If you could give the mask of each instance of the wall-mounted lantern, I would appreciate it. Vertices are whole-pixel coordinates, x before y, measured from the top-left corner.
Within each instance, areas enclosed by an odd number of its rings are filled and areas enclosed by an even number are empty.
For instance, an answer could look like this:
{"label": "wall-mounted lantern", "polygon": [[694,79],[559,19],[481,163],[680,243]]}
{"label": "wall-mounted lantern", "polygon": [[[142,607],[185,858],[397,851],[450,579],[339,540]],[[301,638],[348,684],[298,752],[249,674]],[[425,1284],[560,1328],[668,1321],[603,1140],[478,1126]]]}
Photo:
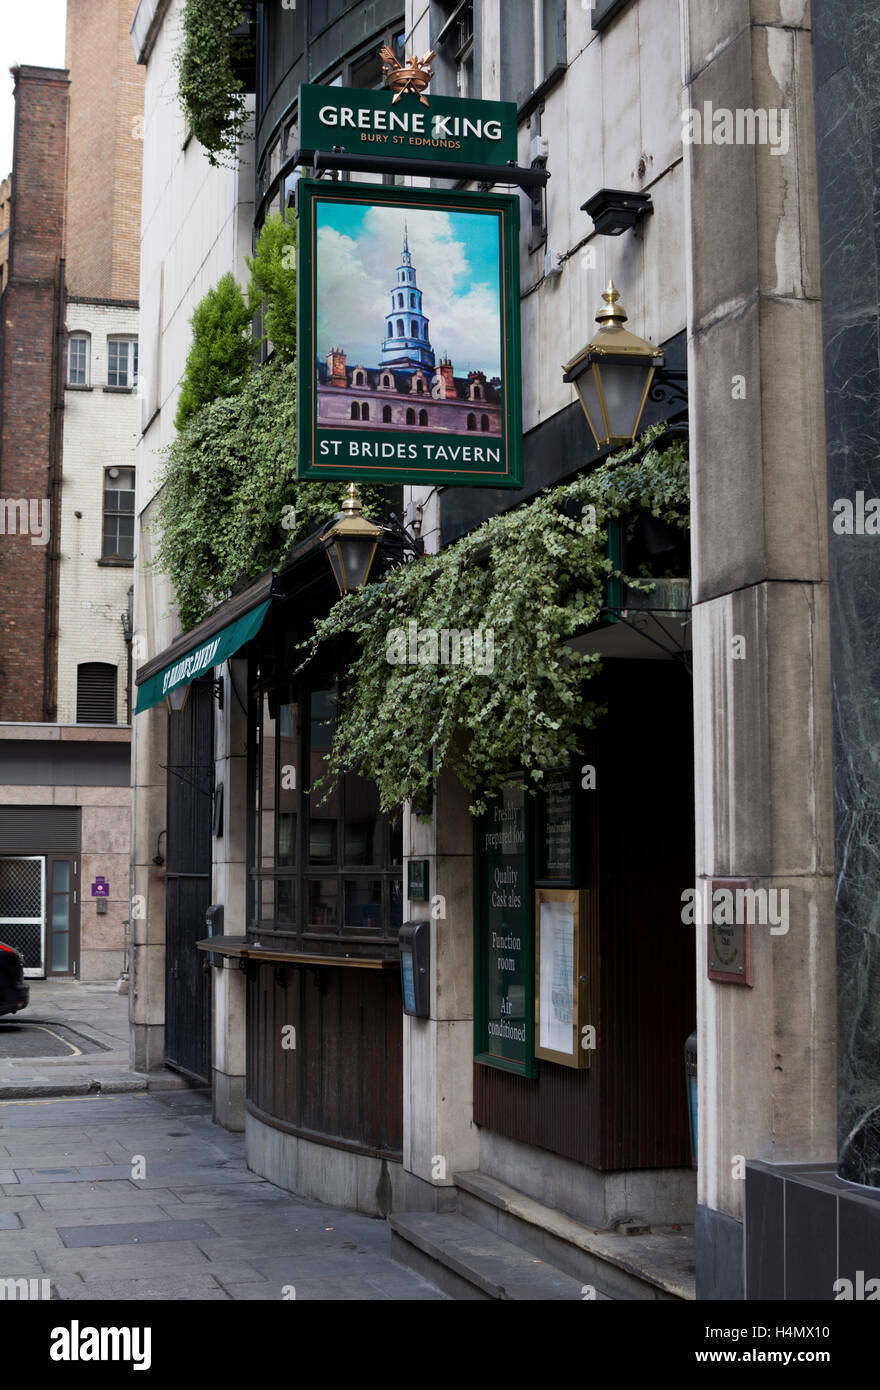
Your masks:
{"label": "wall-mounted lantern", "polygon": [[383,528],[363,517],[361,503],[356,484],[351,483],[341,512],[323,533],[322,542],[341,595],[362,587],[367,583],[379,542],[383,536]]}
{"label": "wall-mounted lantern", "polygon": [[564,368],[564,380],[575,385],[597,447],[630,444],[637,435],[655,371],[664,365],[664,355],[661,349],[623,329],[627,316],[613,281],[609,281],[608,289],[602,294],[605,304],[595,317],[600,326],[597,334]]}

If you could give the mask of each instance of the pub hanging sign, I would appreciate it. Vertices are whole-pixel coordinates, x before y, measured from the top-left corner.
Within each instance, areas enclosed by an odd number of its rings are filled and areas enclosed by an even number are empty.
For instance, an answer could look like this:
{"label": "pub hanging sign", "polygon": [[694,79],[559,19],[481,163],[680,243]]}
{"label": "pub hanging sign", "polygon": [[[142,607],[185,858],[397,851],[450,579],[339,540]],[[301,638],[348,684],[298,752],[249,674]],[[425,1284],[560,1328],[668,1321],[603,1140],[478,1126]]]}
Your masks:
{"label": "pub hanging sign", "polygon": [[298,476],[305,479],[466,485],[517,488],[522,487],[522,433],[519,298],[519,204],[516,196],[302,180],[299,185],[298,282],[299,299]]}
{"label": "pub hanging sign", "polygon": [[[298,477],[312,479],[461,485],[522,488],[522,422],[519,307],[519,198],[503,195],[301,180],[298,186],[298,356]],[[400,62],[393,48],[382,50],[385,91],[306,84],[299,89],[300,164],[331,154],[336,163],[350,156],[354,169],[412,172],[414,160],[430,172],[447,162],[451,176],[517,164],[517,111],[515,103],[428,96],[434,51]]]}
{"label": "pub hanging sign", "polygon": [[[430,159],[489,165],[515,164],[517,157],[517,110],[516,103],[428,96],[414,89],[373,91],[304,83],[300,88],[300,143],[303,156],[334,150],[353,155],[379,155],[405,159]],[[399,68],[399,73],[410,72],[410,68]],[[388,81],[396,81],[393,72]]]}

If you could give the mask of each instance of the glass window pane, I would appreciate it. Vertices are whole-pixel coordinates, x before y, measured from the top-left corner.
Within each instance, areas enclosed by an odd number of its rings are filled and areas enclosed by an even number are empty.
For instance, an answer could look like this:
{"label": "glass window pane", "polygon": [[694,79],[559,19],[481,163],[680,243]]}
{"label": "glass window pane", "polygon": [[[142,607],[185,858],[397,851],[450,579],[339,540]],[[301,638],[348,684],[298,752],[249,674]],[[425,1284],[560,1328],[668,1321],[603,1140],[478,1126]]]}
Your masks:
{"label": "glass window pane", "polygon": [[295,881],[291,879],[276,880],[276,913],[275,920],[280,925],[293,925],[296,919],[295,902],[296,904]]}
{"label": "glass window pane", "polygon": [[393,931],[399,931],[403,921],[403,882],[401,878],[390,879],[390,926]]}
{"label": "glass window pane", "polygon": [[345,864],[362,865],[380,864],[382,859],[382,823],[380,815],[378,791],[372,783],[354,774],[345,777]]}
{"label": "glass window pane", "polygon": [[279,822],[278,865],[286,867],[296,865],[296,842],[299,807],[299,757],[298,753],[299,711],[297,704],[285,703],[280,706],[278,726],[279,754],[279,784],[278,788]]}
{"label": "glass window pane", "polygon": [[380,880],[360,880],[345,881],[345,923],[347,927],[364,932],[380,931],[383,925],[382,898],[382,885]]}
{"label": "glass window pane", "polygon": [[337,825],[336,820],[323,820],[312,816],[309,825],[309,853],[310,863],[314,865],[335,865],[337,861]]}
{"label": "glass window pane", "polygon": [[259,919],[263,921],[273,921],[275,914],[275,882],[271,879],[262,879],[260,883],[259,906]]}
{"label": "glass window pane", "polygon": [[276,750],[276,721],[271,712],[268,693],[264,691],[261,725],[261,756],[262,822],[261,847],[263,867],[275,867],[275,844],[274,839],[276,796],[276,774],[275,770]]}
{"label": "glass window pane", "polygon": [[338,881],[334,880],[311,880],[308,886],[308,915],[310,927],[334,927],[338,925]]}
{"label": "glass window pane", "polygon": [[69,896],[65,893],[51,895],[51,926],[54,931],[67,931],[69,927]]}
{"label": "glass window pane", "polygon": [[52,882],[51,886],[53,891],[65,893],[69,891],[70,887],[70,865],[69,861],[61,860],[55,860],[52,866]]}
{"label": "glass window pane", "polygon": [[402,848],[403,838],[402,833],[403,827],[402,816],[395,822],[389,822],[389,866],[401,866],[403,859]]}
{"label": "glass window pane", "polygon": [[69,933],[53,933],[52,938],[51,967],[52,971],[68,971],[70,967],[69,962]]}

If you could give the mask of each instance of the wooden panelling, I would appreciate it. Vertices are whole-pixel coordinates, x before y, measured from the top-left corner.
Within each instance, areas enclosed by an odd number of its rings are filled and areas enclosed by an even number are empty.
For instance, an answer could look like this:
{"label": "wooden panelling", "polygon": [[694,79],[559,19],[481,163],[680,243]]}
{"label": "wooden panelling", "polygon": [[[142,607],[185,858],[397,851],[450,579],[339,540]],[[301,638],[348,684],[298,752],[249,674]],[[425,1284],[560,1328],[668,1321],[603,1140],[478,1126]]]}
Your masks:
{"label": "wooden panelling", "polygon": [[[398,972],[367,971],[340,967],[265,966],[249,966],[247,1017],[247,1099],[271,1123],[273,1119],[289,1132],[355,1150],[399,1159],[402,1152],[402,1005]],[[282,1047],[282,1029],[286,1024],[296,1028],[296,1049]]]}

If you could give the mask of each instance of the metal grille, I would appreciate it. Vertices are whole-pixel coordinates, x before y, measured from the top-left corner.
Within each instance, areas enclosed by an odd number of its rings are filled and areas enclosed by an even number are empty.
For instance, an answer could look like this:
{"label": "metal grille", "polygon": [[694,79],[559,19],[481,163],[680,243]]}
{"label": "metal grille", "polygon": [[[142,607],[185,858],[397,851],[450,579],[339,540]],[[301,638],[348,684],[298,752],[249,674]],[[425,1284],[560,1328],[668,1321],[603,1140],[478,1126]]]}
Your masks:
{"label": "metal grille", "polygon": [[77,723],[116,724],[117,667],[106,663],[83,663],[77,667]]}
{"label": "metal grille", "polygon": [[41,923],[23,924],[4,924],[0,920],[0,930],[5,944],[17,950],[22,957],[25,971],[42,971],[42,930]]}
{"label": "metal grille", "polygon": [[6,919],[34,919],[39,923],[42,918],[42,884],[41,863],[40,859],[0,859],[0,922]]}
{"label": "metal grille", "polygon": [[8,858],[0,858],[0,938],[21,953],[25,971],[42,971],[43,923],[43,883],[41,858]]}

